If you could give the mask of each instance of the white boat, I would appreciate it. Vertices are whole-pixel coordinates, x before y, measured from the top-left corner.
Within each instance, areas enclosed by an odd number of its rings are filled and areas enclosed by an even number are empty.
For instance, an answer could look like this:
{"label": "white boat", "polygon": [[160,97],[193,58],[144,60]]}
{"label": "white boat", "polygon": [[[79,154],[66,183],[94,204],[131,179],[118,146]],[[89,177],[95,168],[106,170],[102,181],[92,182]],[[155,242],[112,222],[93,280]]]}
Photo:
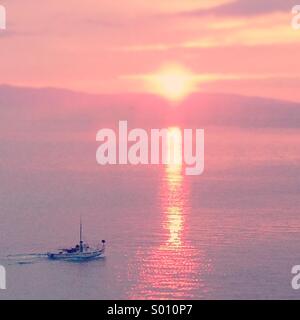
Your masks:
{"label": "white boat", "polygon": [[56,260],[81,261],[86,261],[104,257],[105,251],[105,245],[106,241],[102,239],[102,243],[99,248],[92,248],[83,242],[82,237],[82,223],[80,220],[80,242],[76,246],[72,248],[62,249],[55,252],[48,252],[47,255],[49,259]]}

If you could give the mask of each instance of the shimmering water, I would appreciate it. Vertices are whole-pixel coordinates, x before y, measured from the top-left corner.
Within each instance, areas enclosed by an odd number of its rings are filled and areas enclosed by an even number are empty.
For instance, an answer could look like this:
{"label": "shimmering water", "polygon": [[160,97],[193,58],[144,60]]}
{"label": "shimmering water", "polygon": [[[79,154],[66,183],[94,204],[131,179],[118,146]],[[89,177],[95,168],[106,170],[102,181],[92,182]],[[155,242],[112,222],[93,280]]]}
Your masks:
{"label": "shimmering water", "polygon": [[[98,167],[95,161],[96,146],[92,135],[87,138],[51,141],[12,140],[1,141],[0,201],[0,242],[1,262],[7,269],[7,291],[0,291],[0,299],[38,299],[207,299],[300,298],[300,292],[293,291],[290,284],[292,266],[300,263],[300,196],[300,151],[298,130],[267,130],[206,128],[205,157],[205,173],[199,177],[185,176],[182,166]],[[107,240],[107,258],[87,263],[77,263],[49,261],[41,257],[27,260],[27,264],[20,264],[24,259],[7,260],[6,255],[20,253],[43,253],[51,249],[74,244],[78,240],[79,216],[83,216],[85,240],[95,244],[103,238]]]}

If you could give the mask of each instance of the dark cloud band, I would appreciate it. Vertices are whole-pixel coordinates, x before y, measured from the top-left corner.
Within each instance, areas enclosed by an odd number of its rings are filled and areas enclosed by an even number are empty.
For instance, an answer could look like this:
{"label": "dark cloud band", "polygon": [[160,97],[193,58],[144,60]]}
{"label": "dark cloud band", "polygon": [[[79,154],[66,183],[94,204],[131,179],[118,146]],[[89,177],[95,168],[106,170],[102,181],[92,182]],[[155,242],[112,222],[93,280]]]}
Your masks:
{"label": "dark cloud band", "polygon": [[197,10],[185,12],[182,13],[183,15],[192,16],[217,15],[226,16],[250,16],[267,14],[275,12],[290,12],[292,8],[295,4],[295,0],[236,0],[236,1],[229,3],[221,5],[212,9],[204,10]]}

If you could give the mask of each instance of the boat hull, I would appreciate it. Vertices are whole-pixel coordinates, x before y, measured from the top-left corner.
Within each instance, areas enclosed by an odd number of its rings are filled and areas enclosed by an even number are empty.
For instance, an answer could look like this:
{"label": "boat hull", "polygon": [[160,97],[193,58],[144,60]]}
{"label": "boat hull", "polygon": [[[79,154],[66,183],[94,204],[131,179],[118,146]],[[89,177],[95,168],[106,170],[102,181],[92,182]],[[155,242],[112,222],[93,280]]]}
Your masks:
{"label": "boat hull", "polygon": [[77,261],[86,261],[104,257],[104,253],[102,250],[100,251],[85,252],[75,253],[48,253],[47,255],[49,259],[54,260],[58,260]]}

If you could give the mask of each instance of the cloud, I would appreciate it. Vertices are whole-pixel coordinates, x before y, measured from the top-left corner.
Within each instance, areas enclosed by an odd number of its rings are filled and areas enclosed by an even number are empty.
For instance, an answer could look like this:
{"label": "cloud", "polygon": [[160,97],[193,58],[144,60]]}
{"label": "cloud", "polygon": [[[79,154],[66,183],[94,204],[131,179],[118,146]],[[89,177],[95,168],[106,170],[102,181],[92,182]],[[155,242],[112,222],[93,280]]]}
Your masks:
{"label": "cloud", "polygon": [[225,16],[247,16],[262,15],[277,12],[284,12],[282,11],[290,12],[292,7],[295,5],[295,0],[269,0],[265,1],[259,0],[235,0],[235,1],[228,3],[223,4],[215,8],[210,9],[187,11],[182,13],[183,15],[192,16],[216,15]]}

